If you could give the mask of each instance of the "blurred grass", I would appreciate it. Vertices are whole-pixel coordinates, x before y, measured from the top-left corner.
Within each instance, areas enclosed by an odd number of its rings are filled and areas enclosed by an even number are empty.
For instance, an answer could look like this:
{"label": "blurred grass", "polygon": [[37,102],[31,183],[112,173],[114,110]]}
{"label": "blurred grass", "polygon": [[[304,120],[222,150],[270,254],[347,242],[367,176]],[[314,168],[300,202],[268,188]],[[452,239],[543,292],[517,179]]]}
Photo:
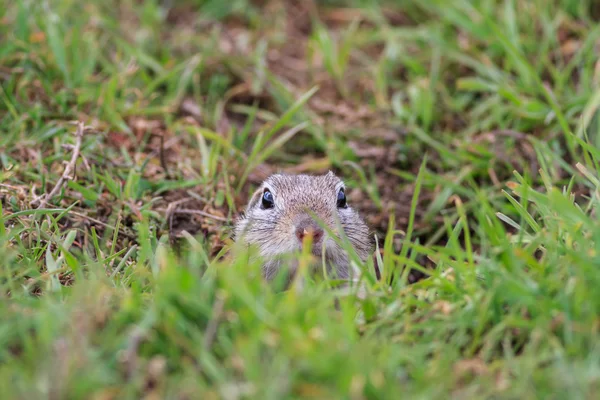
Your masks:
{"label": "blurred grass", "polygon": [[[518,1],[330,1],[301,3],[288,1],[21,1],[0,5],[0,258],[0,394],[2,398],[315,398],[594,398],[600,386],[600,310],[598,196],[600,165],[600,80],[598,10],[594,1],[556,0]],[[301,292],[266,284],[237,248],[228,257],[230,224],[262,173],[280,168],[304,171],[337,170],[350,184],[354,202],[381,238],[385,282],[394,275],[392,285],[373,281],[372,262],[365,266],[365,296],[330,288],[330,282],[309,279]],[[72,120],[81,120],[95,129],[85,134],[75,176],[44,209],[35,209],[35,199],[53,188],[74,148]],[[408,285],[410,271],[421,271],[430,277]],[[434,271],[423,268],[422,257],[437,266]]]}

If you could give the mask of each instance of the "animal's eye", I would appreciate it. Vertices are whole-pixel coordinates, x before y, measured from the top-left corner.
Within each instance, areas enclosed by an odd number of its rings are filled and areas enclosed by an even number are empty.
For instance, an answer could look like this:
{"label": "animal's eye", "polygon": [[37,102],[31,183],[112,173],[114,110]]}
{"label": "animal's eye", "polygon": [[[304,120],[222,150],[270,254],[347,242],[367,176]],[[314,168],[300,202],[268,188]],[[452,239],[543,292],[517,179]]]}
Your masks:
{"label": "animal's eye", "polygon": [[346,196],[344,192],[344,189],[343,188],[339,190],[337,196],[337,207],[340,208],[345,208],[347,207],[347,203]]}
{"label": "animal's eye", "polygon": [[267,189],[265,189],[263,194],[262,199],[261,205],[263,209],[269,209],[274,207],[274,201],[272,193]]}

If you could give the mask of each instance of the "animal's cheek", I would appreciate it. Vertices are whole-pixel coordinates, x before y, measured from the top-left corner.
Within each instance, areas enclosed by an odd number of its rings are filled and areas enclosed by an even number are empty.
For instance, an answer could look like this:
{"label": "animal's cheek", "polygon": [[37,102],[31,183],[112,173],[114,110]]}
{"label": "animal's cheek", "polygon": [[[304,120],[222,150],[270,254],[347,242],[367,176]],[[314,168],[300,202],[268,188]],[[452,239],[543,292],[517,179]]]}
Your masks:
{"label": "animal's cheek", "polygon": [[246,243],[254,245],[259,245],[260,243],[260,237],[259,237],[253,232],[247,232],[243,237]]}
{"label": "animal's cheek", "polygon": [[280,220],[275,226],[274,233],[275,233],[280,236],[288,236],[293,237],[294,233],[294,225],[290,222],[286,220]]}
{"label": "animal's cheek", "polygon": [[342,225],[346,224],[348,221],[352,219],[352,216],[348,209],[338,209],[337,212],[337,217],[339,221]]}
{"label": "animal's cheek", "polygon": [[328,261],[334,265],[338,270],[342,267],[348,264],[348,256],[345,250],[339,247],[339,245],[332,240],[326,242],[326,257]]}
{"label": "animal's cheek", "polygon": [[337,244],[333,238],[331,238],[327,233],[325,236],[325,243],[324,243],[327,250],[328,251],[337,251],[339,248],[338,244]]}
{"label": "animal's cheek", "polygon": [[325,242],[325,246],[327,254],[333,256],[337,256],[341,255],[345,252],[344,251],[334,239],[328,236],[327,237]]}

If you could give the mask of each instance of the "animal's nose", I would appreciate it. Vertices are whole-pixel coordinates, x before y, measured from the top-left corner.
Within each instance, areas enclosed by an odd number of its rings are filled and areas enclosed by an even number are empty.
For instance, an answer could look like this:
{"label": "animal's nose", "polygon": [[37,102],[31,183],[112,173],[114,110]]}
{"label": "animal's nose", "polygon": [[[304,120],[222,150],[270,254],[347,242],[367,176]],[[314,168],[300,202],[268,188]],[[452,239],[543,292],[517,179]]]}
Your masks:
{"label": "animal's nose", "polygon": [[312,220],[304,220],[296,225],[296,236],[301,243],[307,235],[311,235],[313,244],[319,244],[324,234],[323,229],[319,226]]}

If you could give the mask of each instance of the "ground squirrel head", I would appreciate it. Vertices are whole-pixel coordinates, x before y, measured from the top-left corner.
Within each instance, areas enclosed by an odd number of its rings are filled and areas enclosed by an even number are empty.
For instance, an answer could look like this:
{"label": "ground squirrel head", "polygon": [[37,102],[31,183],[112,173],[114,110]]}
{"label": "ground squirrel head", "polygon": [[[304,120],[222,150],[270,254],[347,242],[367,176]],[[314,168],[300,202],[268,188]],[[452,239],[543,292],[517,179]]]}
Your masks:
{"label": "ground squirrel head", "polygon": [[[347,203],[344,183],[331,172],[322,176],[274,174],[265,180],[252,196],[244,214],[237,222],[235,229],[236,242],[257,246],[260,256],[264,259],[263,274],[269,280],[278,272],[282,262],[279,256],[301,250],[307,235],[312,237],[312,252],[320,261],[324,247],[327,267],[337,278],[345,279],[350,277],[348,255],[313,218],[312,213],[334,233],[338,235],[341,228],[361,259],[366,260],[372,250],[373,242],[369,234],[369,230],[356,211]],[[293,273],[295,265],[290,265]]]}

